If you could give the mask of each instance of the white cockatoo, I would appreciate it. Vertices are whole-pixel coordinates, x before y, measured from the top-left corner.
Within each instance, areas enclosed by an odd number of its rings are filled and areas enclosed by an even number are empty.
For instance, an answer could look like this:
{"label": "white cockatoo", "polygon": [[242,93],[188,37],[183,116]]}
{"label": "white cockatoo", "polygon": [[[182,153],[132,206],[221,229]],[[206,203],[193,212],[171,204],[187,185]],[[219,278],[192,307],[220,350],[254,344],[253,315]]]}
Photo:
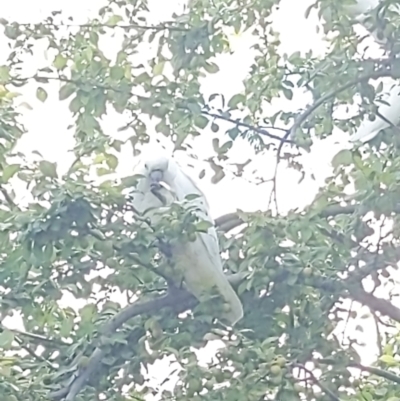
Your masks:
{"label": "white cockatoo", "polygon": [[[150,218],[153,224],[160,218],[157,214],[157,209],[170,204],[175,201],[184,201],[188,195],[199,195],[195,198],[188,201],[189,205],[196,208],[193,212],[201,219],[213,223],[207,233],[197,232],[195,241],[171,245],[170,254],[170,259],[173,269],[181,275],[184,287],[200,301],[204,300],[215,291],[223,299],[225,304],[223,309],[222,316],[229,324],[233,325],[243,317],[243,310],[241,301],[229,282],[223,271],[217,234],[213,220],[210,215],[209,207],[205,196],[195,183],[172,158],[161,155],[145,158],[135,169],[135,174],[141,175],[133,197],[133,207],[139,212]],[[168,190],[163,184],[169,187]]]}
{"label": "white cockatoo", "polygon": [[[387,104],[382,103],[378,106],[376,118],[372,121],[366,116],[359,127],[355,134],[350,137],[351,142],[361,141],[366,142],[374,138],[382,130],[392,126],[397,126],[400,122],[400,85],[391,82],[389,87],[385,85],[387,89],[381,99]],[[355,4],[349,4],[344,6],[344,10],[353,18],[363,26],[371,35],[375,42],[385,49],[388,41],[383,37],[379,37],[378,30],[374,30],[367,16],[376,11],[381,4],[383,0],[356,0]],[[391,9],[395,7],[400,8],[399,4],[390,4]],[[324,12],[325,19],[329,18],[329,12]]]}

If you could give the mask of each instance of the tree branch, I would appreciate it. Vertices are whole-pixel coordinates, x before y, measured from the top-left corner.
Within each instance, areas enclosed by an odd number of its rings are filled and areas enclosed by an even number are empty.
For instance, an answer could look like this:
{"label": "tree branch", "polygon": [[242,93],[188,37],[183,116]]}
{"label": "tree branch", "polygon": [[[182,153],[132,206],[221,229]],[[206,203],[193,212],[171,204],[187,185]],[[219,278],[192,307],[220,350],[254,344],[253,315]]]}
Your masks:
{"label": "tree branch", "polygon": [[[143,302],[137,302],[127,307],[120,312],[108,322],[104,326],[100,331],[103,336],[109,336],[130,319],[141,314],[153,313],[170,306],[177,314],[194,307],[198,302],[192,295],[185,290],[179,290],[174,288],[174,292],[169,293],[165,295],[149,301]],[[80,392],[89,378],[99,366],[104,355],[103,349],[97,347],[90,358],[86,368],[80,372],[74,374],[67,386],[59,390],[53,392],[49,394],[49,398],[55,400],[59,400],[65,397],[66,401],[73,401],[78,393]],[[235,287],[246,278],[246,273],[239,273],[227,276],[229,281]]]}
{"label": "tree branch", "polygon": [[384,77],[389,77],[393,76],[392,65],[385,65],[384,67],[372,73],[364,75],[350,81],[338,88],[326,94],[320,98],[314,103],[307,108],[304,112],[298,115],[290,131],[290,137],[294,140],[296,132],[301,126],[305,120],[321,106],[329,100],[337,95],[342,92],[350,88],[355,85],[371,79],[375,80]]}
{"label": "tree branch", "polygon": [[25,345],[23,340],[18,337],[15,337],[16,342],[17,342],[22,349],[23,349],[30,355],[35,359],[47,365],[50,369],[55,370],[56,370],[56,367],[49,361],[40,355],[36,354],[28,345]]}
{"label": "tree branch", "polygon": [[7,330],[19,336],[28,338],[37,343],[40,344],[44,342],[59,346],[69,346],[69,344],[55,339],[50,339],[46,337],[41,335],[23,331],[18,330],[14,329],[10,329],[0,324],[0,334],[3,330]]}
{"label": "tree branch", "polygon": [[400,377],[391,372],[387,371],[374,367],[365,366],[361,364],[357,363],[353,363],[349,365],[350,367],[357,368],[361,370],[389,380],[398,384],[400,384]]}
{"label": "tree branch", "polygon": [[[215,221],[215,225],[222,231],[226,232],[231,230],[246,222],[235,212],[218,217]],[[338,204],[326,207],[326,208],[317,214],[323,218],[334,217],[343,214],[352,214],[356,212],[358,205],[352,205],[342,206]],[[400,203],[393,208],[393,213],[400,213]],[[311,207],[309,210],[312,211]]]}
{"label": "tree branch", "polygon": [[[62,28],[108,28],[133,29],[150,30],[159,31],[166,30],[182,32],[189,32],[191,29],[176,27],[168,26],[164,24],[153,26],[149,25],[129,24],[113,24],[97,23],[89,24],[68,24],[60,23],[62,24],[46,23],[18,23],[18,26],[28,27],[27,28],[43,26],[43,27]],[[12,24],[1,24],[5,26]]]}
{"label": "tree branch", "polygon": [[[286,137],[280,137],[271,133],[265,129],[259,128],[246,123],[242,122],[238,119],[234,119],[219,114],[211,113],[207,111],[202,111],[201,113],[208,116],[226,121],[235,124],[236,126],[246,128],[260,134],[261,135],[266,136],[272,139],[277,140],[281,142],[288,143],[293,143],[291,144],[295,143],[291,140],[286,139]],[[270,127],[274,130],[276,128]]]}
{"label": "tree branch", "polygon": [[375,297],[375,296],[367,292],[360,285],[348,288],[351,298],[369,307],[373,311],[379,312],[384,315],[389,317],[398,322],[400,322],[400,309],[393,305],[388,301],[384,299]]}
{"label": "tree branch", "polygon": [[[356,368],[362,371],[364,371],[386,379],[396,383],[400,385],[400,377],[393,373],[379,368],[375,367],[366,366],[360,363],[351,362],[348,365],[349,368]],[[339,362],[333,359],[329,358],[325,358],[321,359],[316,359],[312,361],[321,364],[328,365],[335,365],[339,363]]]}
{"label": "tree branch", "polygon": [[339,397],[323,384],[316,377],[312,371],[304,366],[304,365],[296,363],[295,362],[292,366],[305,371],[309,376],[308,380],[310,380],[316,385],[333,401],[341,401]]}

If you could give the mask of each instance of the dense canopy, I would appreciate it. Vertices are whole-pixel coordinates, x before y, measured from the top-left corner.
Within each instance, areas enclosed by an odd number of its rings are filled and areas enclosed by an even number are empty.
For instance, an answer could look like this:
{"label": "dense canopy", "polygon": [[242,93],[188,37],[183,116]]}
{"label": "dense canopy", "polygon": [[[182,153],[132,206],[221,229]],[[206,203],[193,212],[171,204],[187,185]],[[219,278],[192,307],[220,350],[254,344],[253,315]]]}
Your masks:
{"label": "dense canopy", "polygon": [[[332,160],[333,170],[309,206],[282,213],[279,206],[279,189],[285,186],[281,171],[294,168],[302,179],[311,175],[302,164],[303,156],[334,134],[345,140],[355,131],[365,116],[373,120],[384,88],[381,77],[392,83],[399,80],[400,16],[396,0],[382,0],[379,13],[370,12],[369,27],[378,26],[386,44],[379,57],[371,56],[369,34],[345,8],[356,1],[318,0],[307,8],[306,18],[320,18],[320,35],[325,38],[325,55],[316,52],[283,54],[279,34],[272,26],[280,0],[191,0],[165,21],[154,25],[146,0],[115,0],[99,2],[99,10],[84,24],[56,9],[40,22],[1,19],[1,41],[7,41],[9,52],[0,64],[0,394],[6,401],[41,400],[140,400],[149,399],[178,400],[327,400],[400,401],[399,336],[400,311],[397,268],[400,258],[399,129],[392,124],[366,145],[344,146]],[[155,241],[204,230],[204,224],[178,205],[173,205],[155,229],[133,213],[128,196],[138,177],[131,176],[137,155],[148,142],[161,137],[183,153],[196,155],[197,148],[190,146],[195,137],[210,145],[205,172],[196,181],[211,180],[217,188],[231,175],[251,177],[252,161],[238,164],[232,174],[231,153],[245,141],[252,146],[250,157],[274,157],[277,165],[270,182],[253,185],[271,185],[271,196],[261,211],[240,210],[216,218],[225,270],[243,302],[244,316],[232,330],[215,319],[185,291],[168,292],[165,276],[159,272],[164,260]],[[21,121],[30,107],[25,88],[33,88],[40,102],[49,102],[55,85],[61,102],[73,118],[74,162],[66,169],[36,153],[34,159],[18,149],[20,142],[31,134]],[[229,98],[220,93],[204,96],[202,79],[219,72],[218,57],[231,51],[231,36],[250,32],[255,57],[243,82],[243,89]],[[280,99],[290,100],[301,91],[309,100],[294,111],[271,112],[270,103]],[[104,127],[105,116],[115,112],[128,122],[123,128],[124,140]],[[125,146],[132,146],[130,169],[123,178],[117,171]],[[120,38],[115,59],[106,55],[103,42],[114,35]],[[222,340],[218,351],[204,362],[202,347],[216,339]],[[48,57],[37,67],[35,45],[45,46]],[[155,381],[147,372],[156,361],[161,368]],[[59,302],[66,293],[79,301]],[[292,190],[295,198],[303,189],[301,182]],[[11,326],[18,319],[23,325],[17,329]]]}

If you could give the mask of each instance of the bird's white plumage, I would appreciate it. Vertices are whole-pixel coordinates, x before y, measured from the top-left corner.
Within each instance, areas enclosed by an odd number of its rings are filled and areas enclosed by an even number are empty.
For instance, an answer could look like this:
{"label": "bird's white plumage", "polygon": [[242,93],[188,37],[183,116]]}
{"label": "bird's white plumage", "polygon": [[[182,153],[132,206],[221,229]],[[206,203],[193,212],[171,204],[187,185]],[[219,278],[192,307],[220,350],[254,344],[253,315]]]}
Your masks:
{"label": "bird's white plumage", "polygon": [[[137,186],[137,191],[133,195],[133,206],[138,212],[143,213],[150,208],[160,208],[164,206],[161,200],[157,198],[151,190],[151,174],[155,171],[162,171],[162,180],[171,190],[163,189],[159,191],[168,205],[175,201],[184,201],[187,195],[199,195],[194,199],[190,200],[188,206],[195,207],[194,213],[201,219],[208,221],[213,224],[206,233],[198,233],[195,241],[182,244],[176,244],[171,248],[173,268],[182,273],[184,284],[187,289],[200,301],[208,297],[215,289],[228,306],[229,311],[223,313],[223,317],[232,325],[242,318],[243,314],[242,304],[223,272],[218,239],[213,220],[210,215],[209,206],[204,195],[193,180],[187,175],[173,159],[161,155],[141,161],[134,173],[143,175]],[[154,225],[158,218],[156,209],[153,209],[146,214],[151,220]]]}

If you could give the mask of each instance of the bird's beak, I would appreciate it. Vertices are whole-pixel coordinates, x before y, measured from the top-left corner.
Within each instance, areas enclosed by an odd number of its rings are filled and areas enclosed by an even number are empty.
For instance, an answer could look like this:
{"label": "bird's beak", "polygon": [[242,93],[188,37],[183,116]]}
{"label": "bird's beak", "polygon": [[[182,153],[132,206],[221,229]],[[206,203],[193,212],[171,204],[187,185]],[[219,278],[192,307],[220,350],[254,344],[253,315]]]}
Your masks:
{"label": "bird's beak", "polygon": [[154,188],[159,188],[160,186],[160,182],[162,181],[163,177],[163,172],[159,170],[155,170],[150,173],[150,186]]}

